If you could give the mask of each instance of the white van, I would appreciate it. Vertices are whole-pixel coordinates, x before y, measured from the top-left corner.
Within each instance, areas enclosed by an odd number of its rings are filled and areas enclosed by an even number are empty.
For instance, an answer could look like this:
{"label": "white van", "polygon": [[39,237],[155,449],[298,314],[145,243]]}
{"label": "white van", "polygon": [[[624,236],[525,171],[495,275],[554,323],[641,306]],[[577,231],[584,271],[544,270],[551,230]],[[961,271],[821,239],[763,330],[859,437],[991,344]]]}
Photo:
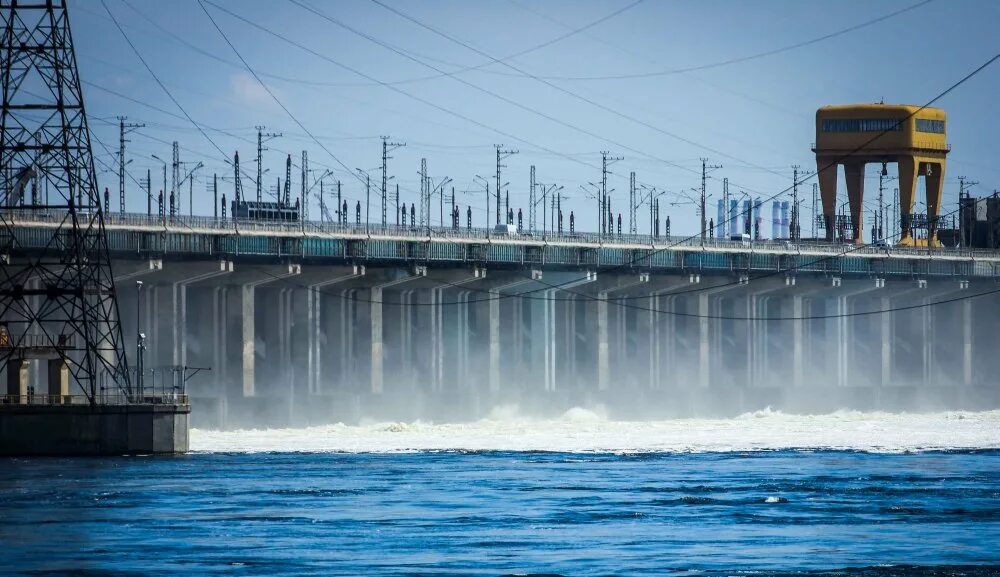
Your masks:
{"label": "white van", "polygon": [[515,225],[511,224],[497,224],[494,228],[494,232],[496,235],[509,236],[513,236],[517,234],[517,230]]}

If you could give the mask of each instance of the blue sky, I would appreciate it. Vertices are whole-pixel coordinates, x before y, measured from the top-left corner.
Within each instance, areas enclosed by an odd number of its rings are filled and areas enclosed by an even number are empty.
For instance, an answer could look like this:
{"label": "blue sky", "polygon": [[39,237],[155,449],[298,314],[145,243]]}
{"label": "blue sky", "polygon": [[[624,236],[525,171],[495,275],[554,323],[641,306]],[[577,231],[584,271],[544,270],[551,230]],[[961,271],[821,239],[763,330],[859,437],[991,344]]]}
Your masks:
{"label": "blue sky", "polygon": [[[495,173],[494,143],[520,150],[504,163],[512,206],[527,209],[529,166],[535,165],[539,182],[563,185],[564,211],[575,210],[580,229],[594,229],[597,207],[579,188],[600,180],[600,150],[625,158],[612,166],[613,210],[627,219],[628,177],[634,169],[639,183],[665,190],[660,213],[671,216],[674,235],[698,231],[694,207],[683,197],[700,185],[700,156],[721,166],[708,182],[713,207],[726,176],[733,194],[746,190],[765,199],[791,186],[791,164],[813,171],[814,112],[825,103],[880,102],[923,104],[1000,51],[994,25],[1000,18],[1000,3],[968,0],[803,2],[498,0],[493,2],[435,1],[212,0],[204,6],[267,87],[262,87],[223,39],[196,0],[104,0],[142,56],[186,111],[228,155],[238,149],[246,172],[255,175],[255,124],[282,134],[264,155],[265,191],[284,175],[285,154],[308,150],[311,169],[332,170],[351,203],[364,196],[363,184],[349,172],[381,165],[380,134],[408,144],[394,152],[388,166],[407,205],[418,197],[420,158],[426,158],[433,178],[452,177],[462,212],[471,204],[476,225],[483,222],[484,197],[473,176]],[[194,212],[210,215],[212,200],[205,188],[211,174],[230,175],[221,153],[192,125],[148,73],[97,0],[71,4],[71,19],[92,131],[112,152],[117,151],[117,115],[147,124],[129,137],[130,174],[141,179],[150,168],[157,189],[163,167],[149,155],[170,159],[170,141],[180,141],[182,161],[205,162],[194,185]],[[995,64],[936,103],[949,113],[948,138],[953,147],[946,176],[945,212],[954,210],[960,174],[979,182],[971,192],[984,195],[1000,188],[995,139],[1000,123],[994,104],[1000,83],[1000,64]],[[908,7],[914,8],[875,24],[780,53],[690,72],[664,73],[739,59],[812,40]],[[145,211],[145,198],[129,180],[127,209]],[[869,166],[867,198],[874,200],[878,167]],[[95,141],[98,168],[115,158]],[[117,190],[117,175],[101,171],[100,184]],[[269,90],[320,143],[315,142],[273,99]],[[548,44],[500,64],[490,61]],[[648,213],[641,209],[638,230],[648,230]],[[809,206],[812,179],[800,191]],[[293,170],[293,193],[298,194],[298,168]],[[306,46],[310,53],[264,30]],[[309,12],[306,6],[328,16],[340,25]],[[255,185],[244,178],[243,187],[252,194]],[[219,186],[231,198],[231,182]]]}

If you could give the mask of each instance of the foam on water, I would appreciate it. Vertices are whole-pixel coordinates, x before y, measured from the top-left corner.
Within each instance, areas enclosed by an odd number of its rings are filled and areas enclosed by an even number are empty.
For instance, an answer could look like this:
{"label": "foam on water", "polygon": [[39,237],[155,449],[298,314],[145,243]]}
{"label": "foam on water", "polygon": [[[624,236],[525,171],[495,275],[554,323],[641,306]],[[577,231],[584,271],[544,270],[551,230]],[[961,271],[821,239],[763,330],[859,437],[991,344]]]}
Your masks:
{"label": "foam on water", "polygon": [[340,424],[302,428],[227,431],[191,430],[191,450],[202,452],[328,452],[491,451],[618,452],[721,452],[793,449],[822,449],[891,452],[941,450],[1000,449],[1000,411],[927,413],[923,414],[841,411],[823,415],[794,415],[769,410],[757,411],[729,419],[681,419],[635,422],[608,420],[599,409],[573,408],[557,419],[540,420],[521,417],[513,407],[500,407],[484,420],[453,424],[364,422],[356,427]]}

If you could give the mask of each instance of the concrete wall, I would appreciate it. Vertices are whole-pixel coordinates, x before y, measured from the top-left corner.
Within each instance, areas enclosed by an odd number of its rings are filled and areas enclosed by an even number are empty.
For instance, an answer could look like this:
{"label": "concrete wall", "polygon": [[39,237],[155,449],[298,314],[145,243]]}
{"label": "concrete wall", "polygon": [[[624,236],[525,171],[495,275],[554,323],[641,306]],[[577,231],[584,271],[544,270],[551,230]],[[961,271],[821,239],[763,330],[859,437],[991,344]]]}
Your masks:
{"label": "concrete wall", "polygon": [[86,406],[2,405],[0,409],[0,456],[25,455],[78,455],[168,454],[181,453],[189,450],[188,428],[189,408],[169,405],[100,406],[93,408]]}

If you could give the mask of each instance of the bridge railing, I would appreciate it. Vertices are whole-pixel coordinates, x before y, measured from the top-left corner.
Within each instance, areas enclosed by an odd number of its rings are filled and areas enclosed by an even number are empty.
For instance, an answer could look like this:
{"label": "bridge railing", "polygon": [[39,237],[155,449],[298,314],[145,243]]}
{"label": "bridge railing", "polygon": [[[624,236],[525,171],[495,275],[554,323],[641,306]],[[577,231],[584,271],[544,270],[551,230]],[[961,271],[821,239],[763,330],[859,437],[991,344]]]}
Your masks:
{"label": "bridge railing", "polygon": [[[557,244],[599,248],[606,247],[659,250],[669,248],[741,252],[768,251],[782,253],[803,253],[902,256],[919,257],[948,256],[953,258],[986,259],[1000,259],[1000,252],[992,250],[948,247],[931,249],[912,247],[856,246],[812,240],[789,241],[785,240],[766,240],[736,241],[716,238],[652,236],[647,234],[625,235],[612,235],[590,232],[526,231],[510,234],[484,228],[366,224],[311,221],[290,222],[174,215],[163,217],[138,213],[106,213],[105,222],[108,227],[142,230],[149,229],[175,233],[202,234],[229,234],[271,236],[328,236],[332,238],[397,239],[430,242],[452,241],[550,245]],[[4,208],[4,217],[10,223],[23,226],[52,224],[62,222],[66,213]]]}
{"label": "bridge railing", "polygon": [[[0,406],[8,405],[32,405],[36,406],[67,405],[90,405],[90,399],[83,395],[55,395],[31,393],[24,395],[0,395]],[[189,397],[185,394],[166,393],[151,395],[99,395],[95,404],[100,405],[111,405],[158,404],[181,405],[189,404]]]}

